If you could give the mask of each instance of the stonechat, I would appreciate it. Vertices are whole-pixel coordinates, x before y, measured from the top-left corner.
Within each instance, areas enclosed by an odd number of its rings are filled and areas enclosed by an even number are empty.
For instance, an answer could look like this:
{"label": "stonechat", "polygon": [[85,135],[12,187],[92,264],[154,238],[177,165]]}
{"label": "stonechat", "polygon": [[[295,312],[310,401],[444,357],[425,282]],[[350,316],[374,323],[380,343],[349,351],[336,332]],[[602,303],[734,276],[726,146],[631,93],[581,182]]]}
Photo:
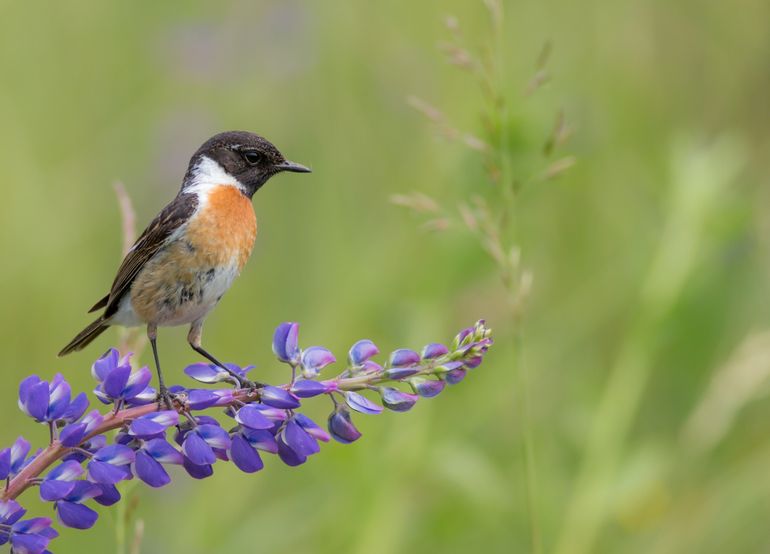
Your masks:
{"label": "stonechat", "polygon": [[80,332],[58,355],[62,356],[82,349],[112,325],[131,326],[146,325],[158,375],[160,397],[169,403],[169,396],[163,380],[157,349],[157,327],[190,324],[188,341],[192,348],[211,362],[228,371],[244,386],[249,384],[202,348],[201,341],[204,320],[230,287],[250,256],[257,233],[257,223],[251,200],[254,194],[273,176],[281,172],[309,173],[308,167],[287,160],[275,146],[265,139],[250,132],[232,131],[215,135],[204,143],[192,157],[178,194],[147,227],[122,261],[109,292],[90,309],[89,313],[103,309],[102,315]]}

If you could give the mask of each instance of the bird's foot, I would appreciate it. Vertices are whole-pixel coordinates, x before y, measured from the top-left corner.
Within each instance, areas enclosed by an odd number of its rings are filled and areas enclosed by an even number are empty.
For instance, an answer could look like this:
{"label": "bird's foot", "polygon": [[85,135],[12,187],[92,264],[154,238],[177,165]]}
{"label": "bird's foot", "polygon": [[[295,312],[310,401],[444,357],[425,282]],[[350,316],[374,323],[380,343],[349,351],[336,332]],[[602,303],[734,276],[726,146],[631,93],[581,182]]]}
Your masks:
{"label": "bird's foot", "polygon": [[181,403],[179,401],[178,395],[170,392],[165,386],[161,386],[158,393],[156,400],[158,407],[158,411],[164,408],[168,410],[174,410],[176,405]]}
{"label": "bird's foot", "polygon": [[263,388],[268,385],[264,383],[252,381],[245,378],[235,373],[231,373],[232,376],[238,387],[242,389],[247,389],[253,391]]}

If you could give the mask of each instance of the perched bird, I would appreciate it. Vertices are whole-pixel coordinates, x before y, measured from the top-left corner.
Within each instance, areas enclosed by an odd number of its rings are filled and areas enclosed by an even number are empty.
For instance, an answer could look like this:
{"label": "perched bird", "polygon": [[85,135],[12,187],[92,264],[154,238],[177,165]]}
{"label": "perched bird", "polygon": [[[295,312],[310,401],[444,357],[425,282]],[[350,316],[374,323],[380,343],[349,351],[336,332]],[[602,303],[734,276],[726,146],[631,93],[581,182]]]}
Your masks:
{"label": "perched bird", "polygon": [[249,384],[202,348],[201,339],[204,320],[230,287],[250,256],[257,233],[257,222],[250,198],[273,176],[284,171],[303,173],[311,172],[307,167],[287,160],[275,146],[265,139],[250,132],[231,131],[215,135],[204,143],[192,157],[178,194],[147,227],[122,261],[109,293],[96,303],[88,313],[103,309],[102,315],[80,332],[58,355],[62,356],[82,349],[112,325],[131,326],[146,325],[159,379],[159,397],[169,404],[170,397],[163,381],[156,341],[158,327],[191,324],[187,340],[194,350],[218,366],[228,371],[243,385]]}

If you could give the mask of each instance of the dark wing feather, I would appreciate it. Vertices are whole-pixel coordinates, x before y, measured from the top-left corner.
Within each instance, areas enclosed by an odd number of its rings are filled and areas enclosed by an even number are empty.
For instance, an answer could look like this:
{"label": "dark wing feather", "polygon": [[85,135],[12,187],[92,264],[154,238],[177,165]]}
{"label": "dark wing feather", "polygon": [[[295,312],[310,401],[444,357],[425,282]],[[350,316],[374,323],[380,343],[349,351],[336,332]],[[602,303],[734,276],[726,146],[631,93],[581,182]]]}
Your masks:
{"label": "dark wing feather", "polygon": [[147,261],[155,255],[165,244],[170,235],[190,218],[197,207],[197,194],[179,194],[173,201],[169,203],[149,225],[135,243],[124,259],[119,268],[109,294],[95,305],[91,311],[106,306],[104,317],[108,318],[117,312],[121,298],[129,290],[132,283]]}

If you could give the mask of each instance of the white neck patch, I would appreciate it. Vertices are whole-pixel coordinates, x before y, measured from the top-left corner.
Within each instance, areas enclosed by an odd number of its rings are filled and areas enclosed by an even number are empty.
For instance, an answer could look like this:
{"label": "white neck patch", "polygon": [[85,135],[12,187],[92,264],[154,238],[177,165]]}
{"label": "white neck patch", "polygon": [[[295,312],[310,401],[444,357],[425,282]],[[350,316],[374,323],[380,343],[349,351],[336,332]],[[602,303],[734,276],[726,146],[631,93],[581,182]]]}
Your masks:
{"label": "white neck patch", "polygon": [[212,159],[204,156],[200,161],[193,169],[193,175],[190,184],[185,188],[185,192],[194,193],[198,195],[201,199],[206,197],[208,193],[214,188],[220,186],[232,186],[237,188],[242,191],[245,190],[242,184],[233,176],[223,169],[221,165]]}

